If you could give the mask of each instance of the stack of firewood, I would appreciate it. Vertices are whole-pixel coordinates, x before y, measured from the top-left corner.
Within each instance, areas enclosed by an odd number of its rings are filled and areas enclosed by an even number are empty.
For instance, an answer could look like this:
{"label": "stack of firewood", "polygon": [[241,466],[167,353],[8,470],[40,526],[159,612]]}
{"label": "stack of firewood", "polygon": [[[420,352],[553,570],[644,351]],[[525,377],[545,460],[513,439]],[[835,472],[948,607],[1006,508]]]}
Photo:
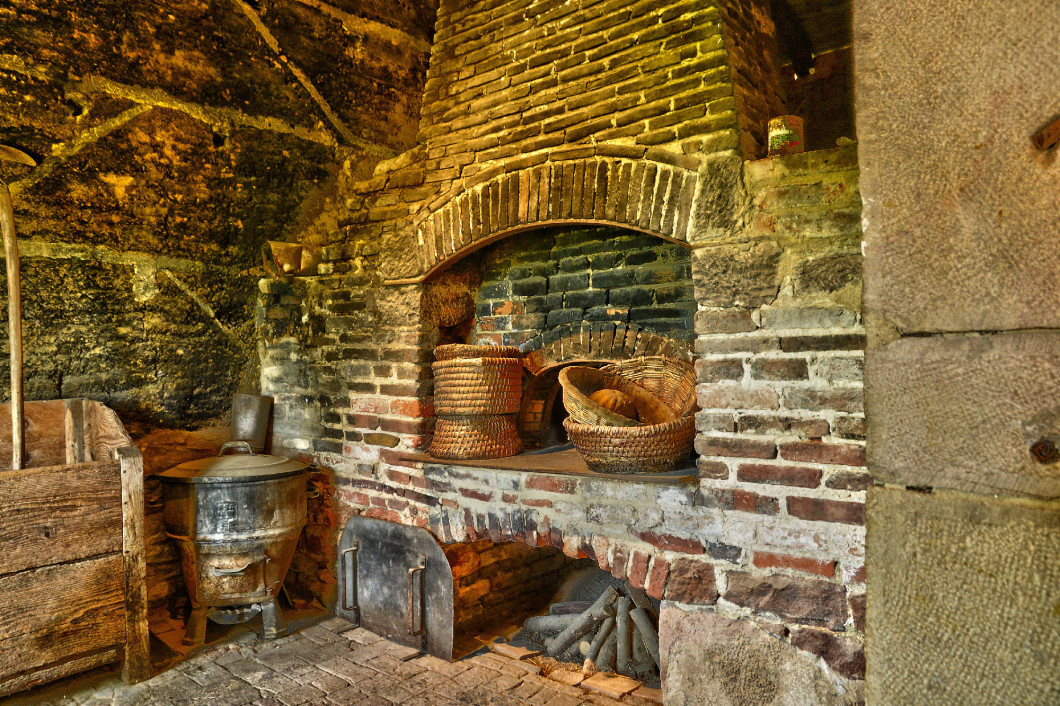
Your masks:
{"label": "stack of firewood", "polygon": [[659,652],[657,617],[650,601],[644,593],[627,585],[623,593],[610,586],[595,602],[573,602],[552,604],[550,615],[531,618],[524,623],[525,638],[542,646],[547,656],[563,661],[582,663],[584,673],[613,672],[646,681],[658,676]]}

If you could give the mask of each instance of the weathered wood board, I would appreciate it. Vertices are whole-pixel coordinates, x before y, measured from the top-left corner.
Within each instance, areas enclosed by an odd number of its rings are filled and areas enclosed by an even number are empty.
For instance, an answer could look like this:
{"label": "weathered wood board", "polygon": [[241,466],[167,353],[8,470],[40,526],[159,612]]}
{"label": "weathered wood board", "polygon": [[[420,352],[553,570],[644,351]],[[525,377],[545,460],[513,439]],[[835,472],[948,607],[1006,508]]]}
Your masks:
{"label": "weathered wood board", "polygon": [[[116,414],[104,405],[86,400],[77,399],[27,404],[27,457],[31,466],[46,461],[46,466],[7,471],[0,457],[0,696],[107,663],[123,660],[122,675],[131,684],[149,677],[142,454],[131,442]],[[0,453],[10,458],[10,421],[5,430],[0,418]]]}
{"label": "weathered wood board", "polygon": [[73,658],[67,661],[33,671],[22,673],[0,682],[0,697],[33,687],[46,682],[72,675],[100,666],[120,661],[122,653],[121,648],[113,647],[89,655]]}
{"label": "weathered wood board", "polygon": [[147,617],[148,602],[146,572],[146,544],[143,490],[143,456],[139,449],[130,444],[118,448],[114,453],[120,460],[122,523],[122,546],[125,580],[126,640],[122,676],[127,683],[136,683],[150,677],[149,640]]}
{"label": "weathered wood board", "polygon": [[[23,464],[24,468],[33,468],[57,466],[67,463],[65,410],[63,400],[27,402],[24,407],[25,454]],[[0,470],[10,470],[12,454],[11,439],[11,423],[10,404],[0,404]]]}
{"label": "weathered wood board", "polygon": [[30,568],[122,551],[122,535],[121,481],[118,461],[0,472],[0,576]]}
{"label": "weathered wood board", "polygon": [[9,679],[23,682],[30,673],[43,669],[52,671],[72,657],[84,657],[122,644],[126,641],[125,584],[122,555],[118,553],[76,563],[47,566],[0,577],[0,694],[7,693]]}

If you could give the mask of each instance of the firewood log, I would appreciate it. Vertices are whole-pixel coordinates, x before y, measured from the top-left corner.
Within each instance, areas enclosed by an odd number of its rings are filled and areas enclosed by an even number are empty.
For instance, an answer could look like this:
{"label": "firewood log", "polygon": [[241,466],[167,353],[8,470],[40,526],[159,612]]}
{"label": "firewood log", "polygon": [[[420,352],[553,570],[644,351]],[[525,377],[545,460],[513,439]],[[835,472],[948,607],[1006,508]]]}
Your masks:
{"label": "firewood log", "polygon": [[639,629],[632,629],[632,669],[634,677],[642,680],[655,673],[655,665],[651,656],[645,645]]}
{"label": "firewood log", "polygon": [[632,651],[632,637],[630,629],[630,617],[629,610],[631,603],[629,597],[623,596],[617,600],[615,619],[616,623],[616,672],[628,676],[633,676]]}
{"label": "firewood log", "polygon": [[614,664],[617,641],[617,630],[612,630],[603,644],[596,661],[596,668],[600,671],[612,671]]}
{"label": "firewood log", "polygon": [[660,666],[659,645],[658,633],[647,612],[642,608],[638,608],[630,612],[630,616],[636,627],[637,631],[640,635],[643,641],[644,646],[650,655],[656,666]]}
{"label": "firewood log", "polygon": [[644,590],[636,588],[627,583],[625,587],[625,592],[630,598],[636,608],[643,608],[654,623],[659,619],[654,605]]}
{"label": "firewood log", "polygon": [[618,593],[613,587],[609,587],[593,604],[591,608],[583,613],[554,639],[547,649],[548,656],[555,658],[564,653],[571,645],[576,643],[585,635],[596,629],[608,617],[614,613],[612,605],[618,597]]}
{"label": "firewood log", "polygon": [[614,624],[614,617],[608,617],[603,622],[594,637],[586,654],[583,664],[583,673],[589,674],[596,672],[596,661],[598,658],[602,647],[609,635],[613,632]]}
{"label": "firewood log", "polygon": [[567,602],[553,603],[550,607],[549,611],[551,615],[579,615],[583,613],[592,606],[592,601],[571,601]]}
{"label": "firewood log", "polygon": [[550,615],[546,616],[537,616],[527,619],[524,623],[524,631],[528,639],[540,645],[546,645],[546,641],[550,641],[568,627],[573,622],[578,619],[577,615]]}

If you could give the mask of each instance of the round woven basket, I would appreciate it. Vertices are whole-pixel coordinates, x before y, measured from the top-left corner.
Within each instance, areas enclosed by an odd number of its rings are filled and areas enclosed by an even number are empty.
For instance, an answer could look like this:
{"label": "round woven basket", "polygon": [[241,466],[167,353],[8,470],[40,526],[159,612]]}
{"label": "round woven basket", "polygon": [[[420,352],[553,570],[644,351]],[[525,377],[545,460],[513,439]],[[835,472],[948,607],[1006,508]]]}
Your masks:
{"label": "round woven basket", "polygon": [[[672,410],[643,388],[623,376],[584,366],[568,366],[560,371],[558,378],[563,390],[563,403],[571,419],[580,424],[594,424],[606,426],[648,426],[672,420],[676,417]],[[589,396],[601,389],[615,389],[632,397],[640,420],[634,420],[607,409],[589,399]]]}
{"label": "round woven basket", "polygon": [[443,418],[439,417],[436,422],[433,440],[429,448],[430,455],[440,459],[475,459],[496,458],[514,455],[522,452],[522,445],[517,428],[515,415],[482,415]]}
{"label": "round woven basket", "polygon": [[519,412],[522,387],[522,361],[514,358],[461,358],[435,362],[432,366],[434,374],[434,404],[437,415],[509,414]]}
{"label": "round woven basket", "polygon": [[664,423],[647,426],[604,426],[580,424],[569,418],[564,421],[563,425],[576,449],[591,470],[602,473],[620,474],[631,473],[664,473],[674,470],[689,457],[692,451],[695,433],[694,416],[685,416]]}
{"label": "round woven basket", "polygon": [[619,375],[636,383],[661,401],[679,417],[694,413],[697,407],[696,396],[696,372],[691,364],[678,359],[664,356],[647,356],[628,359],[604,366],[601,371]]}
{"label": "round woven basket", "polygon": [[522,353],[518,348],[513,346],[453,344],[438,345],[434,350],[435,360],[440,361],[461,358],[522,358]]}

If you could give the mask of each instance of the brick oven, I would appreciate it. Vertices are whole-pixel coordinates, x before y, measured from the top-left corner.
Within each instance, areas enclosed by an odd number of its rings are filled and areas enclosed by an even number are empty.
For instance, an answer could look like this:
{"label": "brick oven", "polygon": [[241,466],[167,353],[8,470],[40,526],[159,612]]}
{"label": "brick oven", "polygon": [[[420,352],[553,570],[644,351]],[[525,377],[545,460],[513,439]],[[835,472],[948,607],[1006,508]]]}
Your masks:
{"label": "brick oven", "polygon": [[[566,3],[549,0],[489,0],[440,5],[416,148],[378,165],[372,178],[347,183],[338,224],[318,277],[261,282],[262,384],[276,399],[274,450],[315,460],[323,492],[292,570],[311,590],[334,602],[335,540],[347,517],[358,515],[428,529],[454,562],[506,543],[553,548],[571,558],[587,560],[660,600],[664,671],[675,684],[738,624],[769,645],[808,668],[844,694],[859,694],[864,662],[864,424],[861,377],[864,336],[860,314],[860,206],[855,146],[763,159],[765,120],[783,112],[767,3],[755,1]],[[661,353],[694,361],[699,380],[695,471],[669,479],[614,479],[549,471],[526,459],[518,469],[484,461],[471,467],[422,459],[433,424],[430,364],[434,345],[457,341],[519,344],[527,355],[520,432],[528,448],[560,443],[555,376],[565,364]],[[710,613],[693,640],[681,632]]]}

